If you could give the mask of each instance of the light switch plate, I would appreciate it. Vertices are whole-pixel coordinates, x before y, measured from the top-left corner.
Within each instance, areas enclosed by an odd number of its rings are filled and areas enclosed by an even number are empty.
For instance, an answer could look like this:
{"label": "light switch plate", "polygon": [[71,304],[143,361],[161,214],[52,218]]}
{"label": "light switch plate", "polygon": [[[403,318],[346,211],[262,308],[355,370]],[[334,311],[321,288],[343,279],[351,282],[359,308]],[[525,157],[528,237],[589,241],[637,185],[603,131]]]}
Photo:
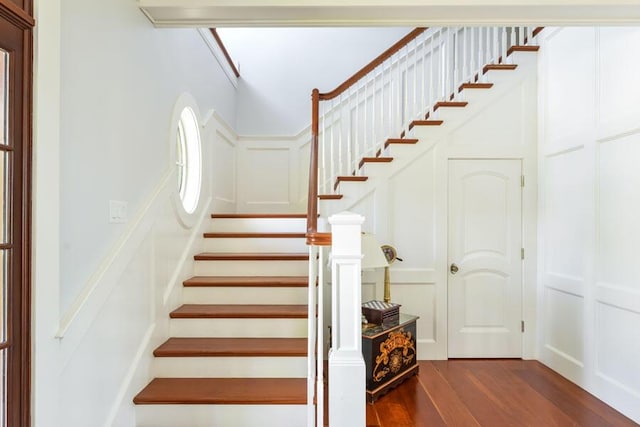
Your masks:
{"label": "light switch plate", "polygon": [[128,203],[126,201],[110,200],[109,203],[109,223],[123,223],[127,222],[128,216],[127,211],[127,207]]}

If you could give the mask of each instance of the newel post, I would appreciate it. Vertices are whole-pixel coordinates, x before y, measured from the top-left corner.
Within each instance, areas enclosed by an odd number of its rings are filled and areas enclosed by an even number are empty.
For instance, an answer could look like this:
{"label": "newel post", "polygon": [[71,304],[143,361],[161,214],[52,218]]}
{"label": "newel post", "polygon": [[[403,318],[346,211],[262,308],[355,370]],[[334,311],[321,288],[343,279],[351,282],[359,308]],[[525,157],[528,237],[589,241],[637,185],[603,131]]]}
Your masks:
{"label": "newel post", "polygon": [[329,356],[329,426],[334,427],[365,427],[366,405],[365,363],[362,355],[361,294],[361,263],[362,259],[361,242],[361,226],[365,217],[348,212],[344,212],[329,217],[332,235],[332,251],[331,255],[332,277],[332,346]]}

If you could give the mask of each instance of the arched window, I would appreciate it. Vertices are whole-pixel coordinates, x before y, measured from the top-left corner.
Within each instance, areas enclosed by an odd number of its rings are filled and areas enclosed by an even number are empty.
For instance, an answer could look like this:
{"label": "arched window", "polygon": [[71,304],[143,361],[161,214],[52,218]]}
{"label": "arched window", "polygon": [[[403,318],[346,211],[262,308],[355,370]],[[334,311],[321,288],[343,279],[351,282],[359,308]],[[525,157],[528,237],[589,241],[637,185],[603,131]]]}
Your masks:
{"label": "arched window", "polygon": [[193,213],[197,207],[200,193],[202,171],[200,135],[198,122],[195,114],[190,107],[185,107],[181,112],[178,123],[176,141],[176,156],[178,189],[178,193],[184,209],[188,213]]}

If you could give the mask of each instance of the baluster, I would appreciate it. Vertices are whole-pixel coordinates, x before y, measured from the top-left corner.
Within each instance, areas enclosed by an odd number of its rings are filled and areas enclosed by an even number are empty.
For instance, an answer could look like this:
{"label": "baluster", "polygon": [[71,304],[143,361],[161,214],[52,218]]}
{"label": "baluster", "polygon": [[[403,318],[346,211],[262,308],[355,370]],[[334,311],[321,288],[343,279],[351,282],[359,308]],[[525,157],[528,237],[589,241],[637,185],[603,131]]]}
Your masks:
{"label": "baluster", "polygon": [[363,98],[361,102],[362,106],[362,116],[360,130],[361,135],[358,141],[357,154],[353,160],[354,164],[357,165],[361,156],[361,154],[365,152],[366,148],[367,134],[368,133],[367,124],[368,123],[367,116],[368,105],[367,98],[368,76],[364,76],[363,81],[362,96]]}
{"label": "baluster", "polygon": [[446,63],[447,67],[446,78],[447,78],[445,87],[444,100],[445,102],[449,101],[449,96],[451,92],[449,87],[452,85],[453,75],[453,60],[454,54],[453,35],[453,31],[451,28],[447,28],[447,59]]}
{"label": "baluster", "polygon": [[[353,148],[358,149],[360,136],[360,121],[359,117],[360,103],[360,94],[359,85],[357,82],[354,86],[355,92],[355,103],[356,101],[355,110],[355,117],[354,119],[355,123],[355,127],[352,122],[351,128],[354,129],[354,139],[348,148],[347,155],[347,168],[350,168],[352,151]],[[351,174],[349,170],[346,170],[345,176]]]}
{"label": "baluster", "polygon": [[479,71],[478,70],[479,80],[482,76],[482,70],[485,64],[484,63],[484,39],[483,34],[484,28],[480,27],[479,29],[478,27],[478,48],[479,46],[478,53],[478,59],[477,68]]}
{"label": "baluster", "polygon": [[[421,104],[419,113],[417,117],[419,120],[422,119],[426,111],[425,87],[426,87],[425,73],[426,65],[426,39],[422,40],[421,55],[422,60],[421,65]],[[420,36],[424,38],[424,33]]]}
{"label": "baluster", "polygon": [[[433,106],[435,98],[434,95],[434,90],[435,68],[435,47],[436,33],[434,33],[431,38],[430,47],[430,58],[429,95],[429,99],[428,103],[429,107],[429,114],[430,118],[433,118]],[[438,38],[439,36],[439,30],[438,33]]]}
{"label": "baluster", "polygon": [[[307,373],[307,427],[312,427],[316,425],[315,422],[316,414],[321,413],[320,401],[316,400],[316,407],[313,407],[314,397],[323,392],[322,389],[322,381],[318,381],[320,372],[317,372],[317,359],[323,359],[322,346],[316,352],[316,343],[318,340],[316,334],[320,332],[319,323],[321,322],[322,314],[315,311],[316,307],[317,296],[315,287],[309,285],[308,290],[307,305],[308,309],[307,340],[307,352],[308,356]],[[308,268],[308,283],[316,283],[319,264],[315,262],[318,251],[318,246],[308,246],[309,261]]]}
{"label": "baluster", "polygon": [[410,54],[408,44],[405,46],[405,50],[404,71],[402,77],[402,87],[403,101],[402,105],[401,126],[401,130],[407,125],[409,102],[409,56]]}
{"label": "baluster", "polygon": [[326,138],[326,124],[327,102],[322,102],[321,130],[320,133],[319,140],[321,156],[321,166],[322,170],[321,177],[320,190],[319,194],[331,194],[327,190],[327,169],[326,158],[328,154],[327,150],[325,136]]}
{"label": "baluster", "polygon": [[477,37],[476,36],[477,28],[471,26],[470,31],[469,56],[470,57],[469,70],[469,81],[473,82],[475,74],[477,70],[477,65],[476,56],[479,49],[476,45],[476,41]]}
{"label": "baluster", "polygon": [[520,45],[524,45],[523,35],[522,33],[523,27],[518,26],[517,29],[518,38],[517,39],[517,44]]}
{"label": "baluster", "polygon": [[393,133],[395,134],[399,133],[402,127],[401,122],[401,104],[402,100],[401,81],[401,72],[400,68],[401,56],[400,51],[398,51],[397,56],[396,72],[397,76],[396,85],[396,112],[394,129]]}
{"label": "baluster", "polygon": [[387,117],[388,126],[388,130],[387,137],[389,138],[393,135],[394,111],[394,107],[393,84],[393,60],[390,58],[388,82],[388,89],[389,109]]}
{"label": "baluster", "polygon": [[325,337],[324,336],[324,267],[325,263],[324,258],[324,247],[320,246],[318,250],[317,287],[317,310],[318,314],[317,325],[317,342],[316,347],[319,354],[316,359],[317,365],[316,370],[317,374],[316,378],[318,379],[317,383],[316,402],[317,413],[316,426],[324,426],[323,418],[324,416],[324,381],[323,383]]}
{"label": "baluster", "polygon": [[462,79],[459,80],[459,82],[463,83],[467,81],[468,75],[468,57],[467,53],[468,45],[467,47],[468,28],[463,26],[462,31]]}
{"label": "baluster", "polygon": [[502,62],[506,63],[507,61],[507,53],[508,49],[507,40],[507,29],[506,27],[502,27],[501,42],[501,50]]}
{"label": "baluster", "polygon": [[450,84],[450,89],[448,95],[448,101],[451,95],[455,95],[455,85],[459,82],[460,67],[460,63],[459,59],[460,51],[458,44],[459,44],[459,27],[452,29],[451,39],[452,47],[451,55],[452,55],[452,76]]}
{"label": "baluster", "polygon": [[[384,91],[385,85],[384,76],[385,78],[384,62],[381,66],[381,73],[380,78],[381,82],[380,95],[380,120],[379,118],[380,126],[380,142],[382,145],[385,138],[385,126],[384,111],[385,105],[384,100],[385,102]],[[376,151],[374,148],[374,157]]]}
{"label": "baluster", "polygon": [[[377,144],[380,144],[380,140],[384,140],[386,133],[386,122],[384,113],[385,109],[385,63],[381,63],[380,82],[380,97],[379,120],[379,134]],[[375,148],[377,149],[377,145]]]}
{"label": "baluster", "polygon": [[407,127],[410,121],[417,117],[418,111],[418,104],[417,106],[418,98],[418,90],[417,86],[418,78],[417,80],[418,73],[417,69],[418,59],[418,43],[417,38],[414,41],[414,46],[413,77],[413,89],[412,87],[413,101],[412,110],[409,115],[409,119],[406,123]]}
{"label": "baluster", "polygon": [[[351,152],[352,140],[352,134],[351,129],[353,128],[353,124],[350,113],[351,109],[350,107],[353,97],[350,89],[347,95],[345,108],[341,108],[340,133],[340,137],[339,141],[340,145],[340,151],[343,156],[345,151],[343,144],[343,134],[346,132],[345,140],[347,157]],[[348,163],[345,167],[344,163],[341,163],[340,175],[346,175],[345,171],[348,169]],[[344,127],[342,126],[344,121]],[[348,156],[347,158],[347,163],[348,161]]]}
{"label": "baluster", "polygon": [[448,52],[449,48],[448,43],[448,28],[444,28],[443,33],[441,47],[441,56],[440,54],[441,62],[441,84],[439,96],[440,101],[444,100],[446,91],[448,72],[447,73],[448,61]]}
{"label": "baluster", "polygon": [[486,43],[485,51],[486,57],[484,63],[487,64],[491,63],[491,53],[490,32],[490,28],[486,28],[485,32],[486,34],[486,39],[485,43]]}
{"label": "baluster", "polygon": [[499,41],[499,27],[494,27],[493,30],[493,38],[494,62],[499,64],[500,60]]}
{"label": "baluster", "polygon": [[377,66],[373,71],[372,96],[372,118],[371,131],[372,133],[370,147],[368,147],[366,152],[369,153],[369,149],[374,152],[375,152],[377,130],[379,124],[376,118],[377,111],[376,104],[378,98],[376,90],[377,86]]}
{"label": "baluster", "polygon": [[337,159],[335,151],[336,150],[335,143],[335,100],[331,100],[330,109],[331,116],[330,121],[330,163],[331,171],[329,181],[329,185],[332,194],[333,191],[333,182],[337,176],[336,172],[336,168],[340,168],[341,159],[342,159],[340,150],[338,148]]}

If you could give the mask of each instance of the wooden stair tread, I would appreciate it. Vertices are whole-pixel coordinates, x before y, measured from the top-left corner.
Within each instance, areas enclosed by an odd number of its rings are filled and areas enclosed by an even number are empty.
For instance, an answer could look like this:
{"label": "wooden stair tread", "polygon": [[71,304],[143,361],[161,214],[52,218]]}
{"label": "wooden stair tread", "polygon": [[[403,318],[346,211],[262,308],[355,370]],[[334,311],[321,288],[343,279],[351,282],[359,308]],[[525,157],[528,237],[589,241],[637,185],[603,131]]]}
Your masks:
{"label": "wooden stair tread", "polygon": [[307,338],[202,338],[171,338],[154,350],[154,356],[159,357],[244,357],[248,356],[257,357],[277,357],[298,356],[307,357]]}
{"label": "wooden stair tread", "polygon": [[261,233],[249,232],[208,232],[203,234],[205,238],[305,238],[305,233],[285,232],[265,232]]}
{"label": "wooden stair tread", "polygon": [[499,70],[497,71],[503,70],[507,71],[510,70],[514,70],[517,68],[517,64],[488,64],[490,65],[485,65],[483,69],[483,73],[486,73],[487,71],[494,70]]}
{"label": "wooden stair tread", "polygon": [[300,218],[306,218],[308,214],[304,213],[284,213],[280,214],[274,213],[237,213],[233,214],[212,214],[210,218],[223,219],[275,219]]}
{"label": "wooden stair tread", "polygon": [[185,304],[170,313],[170,317],[175,319],[180,318],[184,319],[187,318],[306,318],[308,314],[306,305],[231,305],[201,304]]}
{"label": "wooden stair tread", "polygon": [[363,167],[365,163],[388,163],[393,161],[393,157],[389,157],[377,156],[375,157],[364,157],[360,160],[359,164],[359,168]]}
{"label": "wooden stair tread", "polygon": [[338,181],[356,182],[360,182],[365,181],[369,178],[365,176],[354,176],[348,175],[350,176],[339,176],[335,179]]}
{"label": "wooden stair tread", "polygon": [[364,176],[359,176],[349,175],[347,176],[338,176],[336,179],[334,186],[334,190],[336,190],[340,183],[341,182],[363,182],[368,180],[368,177]]}
{"label": "wooden stair tread", "polygon": [[416,126],[438,126],[442,125],[443,121],[444,120],[415,120],[411,122],[409,126],[409,130]]}
{"label": "wooden stair tread", "polygon": [[343,198],[343,195],[341,194],[325,194],[321,195],[317,195],[320,200],[339,200]]}
{"label": "wooden stair tread", "polygon": [[533,45],[528,45],[524,46],[511,46],[507,51],[507,55],[510,55],[514,52],[535,52],[539,51],[539,46]]}
{"label": "wooden stair tread", "polygon": [[387,146],[390,144],[414,144],[418,143],[419,139],[407,138],[390,138],[385,142],[385,146]]}
{"label": "wooden stair tread", "polygon": [[459,91],[461,91],[465,89],[489,89],[493,87],[493,83],[481,83],[475,82],[477,83],[464,83],[459,86]]}
{"label": "wooden stair tread", "polygon": [[194,259],[200,261],[279,261],[305,261],[309,259],[309,253],[216,253],[206,252],[204,253],[200,253],[194,256]]}
{"label": "wooden stair tread", "polygon": [[136,404],[306,404],[306,378],[155,378],[132,400]]}
{"label": "wooden stair tread", "polygon": [[434,111],[440,108],[462,108],[467,106],[469,102],[463,101],[439,101],[441,102],[437,102],[434,106]]}
{"label": "wooden stair tread", "polygon": [[183,282],[184,287],[308,287],[308,277],[304,276],[195,276]]}

